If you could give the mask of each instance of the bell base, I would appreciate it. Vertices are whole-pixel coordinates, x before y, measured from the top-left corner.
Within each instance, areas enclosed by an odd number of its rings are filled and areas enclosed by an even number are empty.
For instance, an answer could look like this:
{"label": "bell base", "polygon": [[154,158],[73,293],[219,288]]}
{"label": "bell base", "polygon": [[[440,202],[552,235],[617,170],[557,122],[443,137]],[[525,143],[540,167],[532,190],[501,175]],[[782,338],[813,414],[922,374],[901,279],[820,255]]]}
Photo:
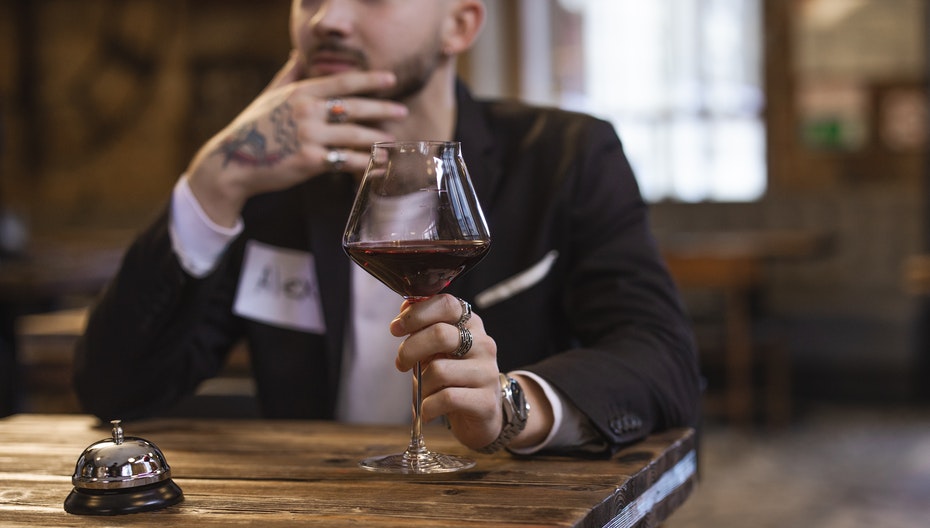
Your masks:
{"label": "bell base", "polygon": [[183,500],[183,493],[179,486],[170,479],[165,481],[136,488],[128,488],[117,490],[73,489],[63,503],[66,512],[78,515],[118,515],[136,513],[161,509],[178,503]]}

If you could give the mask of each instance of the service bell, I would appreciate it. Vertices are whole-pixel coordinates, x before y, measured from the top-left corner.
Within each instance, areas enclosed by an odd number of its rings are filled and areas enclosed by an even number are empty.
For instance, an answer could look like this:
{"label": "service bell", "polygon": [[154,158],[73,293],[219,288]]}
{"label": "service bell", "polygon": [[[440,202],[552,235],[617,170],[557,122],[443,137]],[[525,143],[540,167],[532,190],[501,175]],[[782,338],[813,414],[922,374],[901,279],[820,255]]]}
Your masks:
{"label": "service bell", "polygon": [[119,515],[160,509],[183,501],[183,491],[171,479],[170,468],[162,452],[152,442],[136,437],[125,437],[119,420],[112,420],[112,438],[103,439],[88,446],[78,459],[72,479],[74,487],[64,502],[64,509],[69,513],[83,515]]}

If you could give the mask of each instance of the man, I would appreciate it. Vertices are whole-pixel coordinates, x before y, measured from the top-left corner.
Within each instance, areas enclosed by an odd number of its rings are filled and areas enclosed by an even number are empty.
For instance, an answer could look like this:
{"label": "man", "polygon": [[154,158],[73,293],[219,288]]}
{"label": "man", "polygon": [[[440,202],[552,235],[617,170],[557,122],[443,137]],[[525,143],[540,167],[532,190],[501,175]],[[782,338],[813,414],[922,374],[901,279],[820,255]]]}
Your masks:
{"label": "man", "polygon": [[[291,15],[292,56],[267,89],[227,127],[202,147],[175,188],[169,209],[129,249],[122,268],[93,311],[76,355],[76,388],[87,409],[104,418],[141,416],[162,410],[218,371],[230,346],[244,336],[249,344],[260,406],[266,416],[378,421],[409,417],[410,376],[388,377],[391,362],[404,373],[423,360],[423,419],[445,416],[460,443],[489,452],[506,446],[514,452],[603,450],[632,442],[659,428],[696,424],[698,401],[696,354],[678,297],[649,233],[646,209],[615,133],[607,123],[586,116],[507,103],[477,102],[455,78],[455,57],[471,46],[486,14],[481,0],[294,0]],[[459,140],[494,240],[486,258],[445,293],[418,303],[406,303],[350,263],[341,250],[341,236],[356,187],[374,141],[420,139]],[[528,409],[504,389],[523,390]]]}

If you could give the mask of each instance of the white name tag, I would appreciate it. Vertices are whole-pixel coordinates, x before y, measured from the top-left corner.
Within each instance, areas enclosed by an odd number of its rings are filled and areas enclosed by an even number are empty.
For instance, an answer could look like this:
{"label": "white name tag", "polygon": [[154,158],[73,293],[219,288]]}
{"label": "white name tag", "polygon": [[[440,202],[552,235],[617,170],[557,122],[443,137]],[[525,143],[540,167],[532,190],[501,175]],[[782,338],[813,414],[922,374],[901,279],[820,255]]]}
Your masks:
{"label": "white name tag", "polygon": [[313,255],[307,252],[272,246],[251,240],[247,243],[237,292],[233,310],[235,314],[254,320],[281,327],[322,334],[325,330],[318,282]]}

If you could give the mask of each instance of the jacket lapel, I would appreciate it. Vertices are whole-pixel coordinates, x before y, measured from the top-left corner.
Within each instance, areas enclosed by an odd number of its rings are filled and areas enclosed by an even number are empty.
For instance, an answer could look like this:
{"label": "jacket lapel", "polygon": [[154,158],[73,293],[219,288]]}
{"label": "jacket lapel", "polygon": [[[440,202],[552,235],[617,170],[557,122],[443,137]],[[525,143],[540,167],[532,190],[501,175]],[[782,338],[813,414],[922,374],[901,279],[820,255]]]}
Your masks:
{"label": "jacket lapel", "polygon": [[[353,179],[346,174],[323,174],[305,188],[305,204],[308,212],[307,217],[310,249],[316,263],[326,329],[327,381],[334,395],[339,381],[349,297],[349,260],[342,248],[342,236],[354,195],[355,187]],[[330,405],[334,408],[335,395]]]}
{"label": "jacket lapel", "polygon": [[[454,138],[461,143],[463,156],[471,179],[486,219],[490,219],[492,210],[499,206],[496,199],[499,194],[497,190],[503,179],[503,166],[501,158],[502,149],[487,118],[487,108],[473,98],[463,83],[459,82],[457,86],[457,120]],[[477,278],[474,273],[467,273],[455,280],[447,291],[454,294],[471,299],[478,290]],[[492,224],[490,228],[492,241],[494,238],[494,228]],[[493,241],[490,252],[494,251]]]}
{"label": "jacket lapel", "polygon": [[454,138],[462,144],[463,157],[480,202],[486,214],[489,208],[494,206],[493,199],[502,174],[499,148],[495,141],[494,133],[485,117],[485,110],[471,95],[463,83],[459,82],[457,86],[457,119]]}

